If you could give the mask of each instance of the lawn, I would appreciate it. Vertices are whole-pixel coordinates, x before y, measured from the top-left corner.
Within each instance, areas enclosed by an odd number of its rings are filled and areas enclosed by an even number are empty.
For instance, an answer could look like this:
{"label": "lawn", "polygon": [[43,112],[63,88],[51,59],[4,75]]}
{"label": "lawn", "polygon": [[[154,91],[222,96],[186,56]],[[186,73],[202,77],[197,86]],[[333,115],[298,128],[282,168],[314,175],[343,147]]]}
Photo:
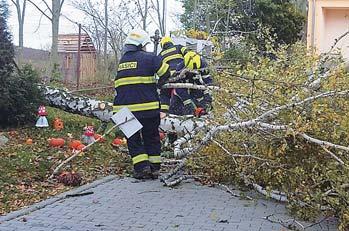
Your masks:
{"label": "lawn", "polygon": [[[9,138],[9,142],[0,147],[0,215],[2,215],[42,200],[46,198],[71,188],[58,183],[54,183],[47,181],[53,170],[61,161],[72,155],[72,151],[68,146],[69,139],[80,139],[85,125],[92,125],[97,129],[100,125],[100,121],[94,119],[72,114],[53,108],[48,107],[48,120],[51,126],[48,128],[36,128],[34,125],[25,127],[4,130],[0,132],[2,134]],[[88,150],[64,167],[62,170],[78,172],[83,177],[82,184],[89,182],[106,175],[111,174],[126,174],[130,173],[132,166],[129,158],[126,153],[117,150],[110,145],[115,136],[114,132],[107,137],[107,141],[103,143],[97,143]],[[54,148],[49,146],[48,139],[57,137],[64,138],[67,143],[61,148]],[[55,131],[52,126],[52,122],[55,117],[62,119],[64,123],[64,129],[60,131]],[[30,144],[26,143],[27,139],[32,139],[34,143]]]}

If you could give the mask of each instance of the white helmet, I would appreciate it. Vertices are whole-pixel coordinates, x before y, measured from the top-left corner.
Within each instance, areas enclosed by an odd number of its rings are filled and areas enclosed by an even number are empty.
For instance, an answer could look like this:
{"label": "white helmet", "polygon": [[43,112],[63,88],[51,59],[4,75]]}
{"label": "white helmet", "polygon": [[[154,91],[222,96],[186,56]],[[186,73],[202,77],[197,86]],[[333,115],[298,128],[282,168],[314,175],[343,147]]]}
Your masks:
{"label": "white helmet", "polygon": [[132,30],[128,35],[126,39],[125,44],[129,44],[137,46],[141,45],[143,47],[147,45],[147,44],[151,42],[150,37],[147,32],[141,29],[136,29],[138,30]]}

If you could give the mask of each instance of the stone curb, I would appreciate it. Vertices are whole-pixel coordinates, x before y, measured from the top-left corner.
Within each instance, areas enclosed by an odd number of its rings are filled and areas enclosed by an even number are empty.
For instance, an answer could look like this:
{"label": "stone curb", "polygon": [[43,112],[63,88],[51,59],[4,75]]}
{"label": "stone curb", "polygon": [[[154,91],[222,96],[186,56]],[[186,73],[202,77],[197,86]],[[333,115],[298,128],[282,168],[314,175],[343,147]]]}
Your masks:
{"label": "stone curb", "polygon": [[27,214],[37,210],[41,209],[58,201],[65,199],[67,195],[80,193],[86,190],[93,188],[97,186],[119,178],[118,176],[112,175],[111,175],[82,186],[72,190],[63,193],[53,197],[34,204],[22,209],[15,211],[3,216],[0,216],[0,223],[18,218],[19,217]]}

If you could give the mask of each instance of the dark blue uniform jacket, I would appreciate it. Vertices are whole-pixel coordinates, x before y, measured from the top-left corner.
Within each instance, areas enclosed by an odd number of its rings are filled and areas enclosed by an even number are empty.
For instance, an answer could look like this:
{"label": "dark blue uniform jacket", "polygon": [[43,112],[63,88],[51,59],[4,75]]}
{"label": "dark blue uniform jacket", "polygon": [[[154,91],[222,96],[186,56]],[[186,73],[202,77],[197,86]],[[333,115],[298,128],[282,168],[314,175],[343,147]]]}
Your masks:
{"label": "dark blue uniform jacket", "polygon": [[164,82],[170,75],[168,64],[161,61],[161,58],[151,53],[143,51],[138,47],[131,45],[126,45],[125,47],[124,54],[120,60],[115,80],[115,85],[116,95],[114,101],[113,112],[118,112],[121,108],[126,107],[138,118],[148,118],[158,116],[160,109],[159,97],[157,91],[157,81],[155,75],[156,73],[159,78],[159,83]]}

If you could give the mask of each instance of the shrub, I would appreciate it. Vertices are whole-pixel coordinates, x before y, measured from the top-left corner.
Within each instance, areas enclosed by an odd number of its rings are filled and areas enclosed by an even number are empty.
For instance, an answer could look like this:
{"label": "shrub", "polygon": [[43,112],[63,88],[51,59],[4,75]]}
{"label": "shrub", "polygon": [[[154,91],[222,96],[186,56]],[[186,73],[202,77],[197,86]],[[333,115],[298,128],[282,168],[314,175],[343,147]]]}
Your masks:
{"label": "shrub", "polygon": [[38,82],[38,73],[32,69],[32,67],[26,64],[19,73],[4,73],[8,75],[0,74],[2,84],[0,86],[0,93],[2,96],[0,100],[0,127],[14,126],[27,123],[33,122],[35,119],[36,113],[38,106],[44,102],[43,96],[42,96],[37,84]]}
{"label": "shrub", "polygon": [[38,74],[29,66],[24,66],[22,70],[14,71],[14,50],[10,34],[8,31],[6,19],[8,15],[7,7],[6,3],[2,1],[0,4],[0,96],[0,127],[4,127],[22,124],[30,122],[35,119],[35,113],[39,105],[43,100],[37,85],[38,81]]}

